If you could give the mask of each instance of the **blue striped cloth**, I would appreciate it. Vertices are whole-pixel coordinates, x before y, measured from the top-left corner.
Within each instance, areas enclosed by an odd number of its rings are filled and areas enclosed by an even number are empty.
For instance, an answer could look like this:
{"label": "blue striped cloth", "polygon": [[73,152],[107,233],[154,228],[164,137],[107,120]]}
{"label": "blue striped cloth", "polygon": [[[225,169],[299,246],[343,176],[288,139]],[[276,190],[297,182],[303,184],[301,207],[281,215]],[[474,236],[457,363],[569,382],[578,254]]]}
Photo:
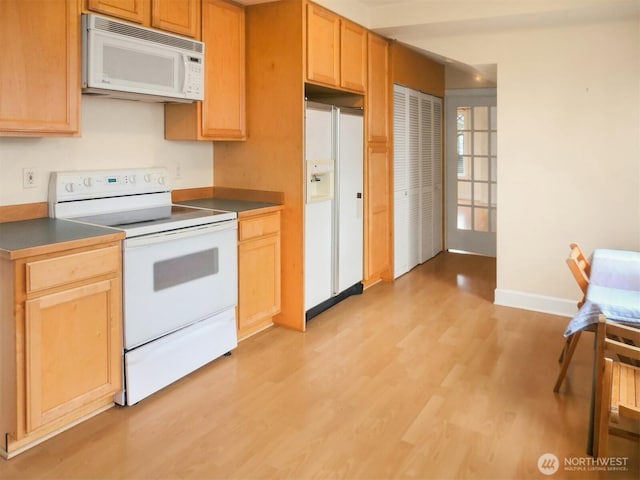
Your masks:
{"label": "blue striped cloth", "polygon": [[602,249],[596,249],[592,257],[591,262],[590,283],[588,288],[585,302],[576,315],[570,322],[565,332],[565,336],[569,336],[598,322],[599,315],[603,314],[611,320],[640,328],[640,252]]}

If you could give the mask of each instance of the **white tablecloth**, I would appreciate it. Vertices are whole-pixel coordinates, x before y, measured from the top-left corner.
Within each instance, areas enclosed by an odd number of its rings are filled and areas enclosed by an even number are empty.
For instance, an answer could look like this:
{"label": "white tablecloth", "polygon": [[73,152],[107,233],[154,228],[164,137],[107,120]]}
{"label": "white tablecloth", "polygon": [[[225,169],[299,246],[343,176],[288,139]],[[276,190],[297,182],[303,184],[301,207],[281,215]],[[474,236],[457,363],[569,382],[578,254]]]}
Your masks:
{"label": "white tablecloth", "polygon": [[640,327],[640,252],[602,249],[595,249],[591,262],[590,281],[584,305],[580,309],[577,314],[570,322],[565,332],[566,337],[576,332],[587,328],[597,323],[599,315],[603,314],[609,319],[630,325]]}

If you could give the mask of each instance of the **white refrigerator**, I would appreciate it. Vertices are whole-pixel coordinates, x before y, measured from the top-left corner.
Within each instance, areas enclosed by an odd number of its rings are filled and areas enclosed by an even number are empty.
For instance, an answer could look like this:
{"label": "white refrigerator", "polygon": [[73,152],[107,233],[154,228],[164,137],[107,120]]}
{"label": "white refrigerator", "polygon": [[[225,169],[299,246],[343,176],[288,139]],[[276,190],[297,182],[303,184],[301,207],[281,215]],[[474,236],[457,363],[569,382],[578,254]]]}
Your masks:
{"label": "white refrigerator", "polygon": [[351,294],[362,292],[363,267],[363,191],[364,137],[363,112],[359,109],[345,108],[307,101],[305,120],[305,192],[306,196],[305,213],[305,308],[308,320]]}

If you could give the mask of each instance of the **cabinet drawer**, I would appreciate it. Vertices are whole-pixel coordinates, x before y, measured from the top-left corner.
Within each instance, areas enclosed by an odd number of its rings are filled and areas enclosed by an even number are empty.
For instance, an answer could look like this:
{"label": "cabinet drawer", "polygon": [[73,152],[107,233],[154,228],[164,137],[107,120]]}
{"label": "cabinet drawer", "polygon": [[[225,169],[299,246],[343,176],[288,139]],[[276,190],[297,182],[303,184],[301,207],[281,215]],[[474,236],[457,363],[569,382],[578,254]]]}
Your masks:
{"label": "cabinet drawer", "polygon": [[120,248],[116,246],[104,248],[26,263],[26,291],[29,293],[47,289],[118,271],[120,267]]}
{"label": "cabinet drawer", "polygon": [[275,213],[239,221],[239,240],[241,241],[266,235],[278,233],[280,229],[280,223],[279,212]]}

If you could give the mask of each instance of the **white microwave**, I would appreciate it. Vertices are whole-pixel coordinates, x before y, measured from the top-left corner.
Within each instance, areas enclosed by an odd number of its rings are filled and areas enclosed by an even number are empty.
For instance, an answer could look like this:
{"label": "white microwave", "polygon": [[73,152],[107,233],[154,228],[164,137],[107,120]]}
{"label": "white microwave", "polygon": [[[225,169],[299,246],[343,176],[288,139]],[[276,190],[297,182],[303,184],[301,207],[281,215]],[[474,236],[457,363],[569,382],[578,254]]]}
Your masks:
{"label": "white microwave", "polygon": [[204,43],[176,35],[170,34],[91,14],[85,14],[82,18],[82,40],[83,52],[82,79],[83,93],[119,98],[158,102],[180,102],[185,103],[204,99]]}

